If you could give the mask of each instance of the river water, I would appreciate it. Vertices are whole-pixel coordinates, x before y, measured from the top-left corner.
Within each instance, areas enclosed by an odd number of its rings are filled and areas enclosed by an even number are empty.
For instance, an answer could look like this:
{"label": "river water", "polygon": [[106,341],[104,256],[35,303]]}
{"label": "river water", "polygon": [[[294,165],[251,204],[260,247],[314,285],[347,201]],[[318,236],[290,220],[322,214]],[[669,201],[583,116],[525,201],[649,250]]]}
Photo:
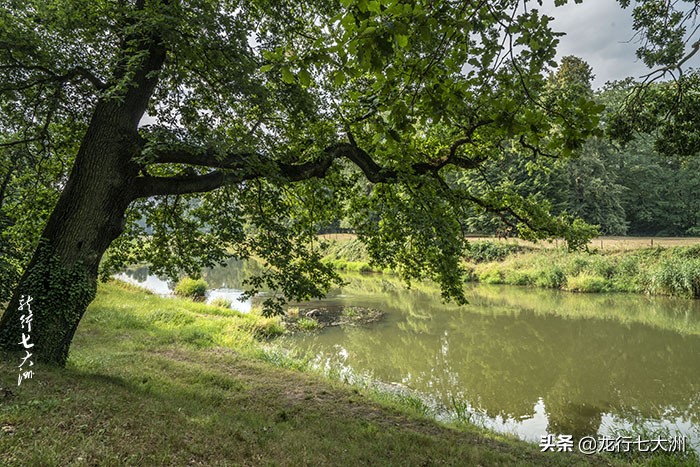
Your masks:
{"label": "river water", "polygon": [[[348,285],[320,301],[301,304],[302,309],[323,306],[358,306],[375,308],[386,312],[382,321],[366,326],[328,328],[318,333],[298,334],[282,339],[279,344],[311,359],[321,367],[340,369],[416,394],[451,414],[459,413],[477,424],[534,441],[548,433],[580,436],[625,435],[653,437],[678,433],[689,437],[688,444],[697,448],[700,440],[700,301],[621,294],[582,294],[509,286],[474,285],[467,288],[469,304],[461,307],[441,303],[439,291],[428,285],[419,284],[407,291],[400,282],[386,276],[348,276]],[[213,285],[239,294],[241,271],[235,267],[207,272],[204,277]],[[141,272],[142,283],[153,277]]]}

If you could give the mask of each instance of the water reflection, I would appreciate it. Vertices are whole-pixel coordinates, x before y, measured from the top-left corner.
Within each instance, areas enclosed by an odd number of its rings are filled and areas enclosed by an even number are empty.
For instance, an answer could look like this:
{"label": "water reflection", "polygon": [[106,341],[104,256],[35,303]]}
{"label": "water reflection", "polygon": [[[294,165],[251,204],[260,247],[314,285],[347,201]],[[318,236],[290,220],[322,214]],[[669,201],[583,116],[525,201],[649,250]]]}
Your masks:
{"label": "water reflection", "polygon": [[[254,301],[250,299],[243,299],[243,282],[245,278],[249,277],[257,271],[257,265],[231,260],[226,266],[203,271],[203,277],[210,287],[206,294],[206,302],[210,303],[218,298],[222,298],[231,302],[231,308],[246,313],[250,311]],[[172,295],[174,284],[166,279],[149,273],[148,266],[139,266],[130,268],[116,275],[115,278],[143,287],[162,296],[168,296]]]}
{"label": "water reflection", "polygon": [[455,398],[467,401],[470,407],[485,414],[485,424],[534,440],[547,432],[579,436],[610,433],[612,429],[628,427],[637,422],[656,423],[689,434],[697,445],[697,431],[700,424],[700,338],[698,331],[700,309],[698,301],[660,299],[627,295],[602,296],[569,294],[513,287],[475,287],[470,290],[470,304],[462,308],[441,305],[438,292],[427,289],[406,291],[388,284],[374,284],[359,279],[343,291],[353,296],[328,300],[379,308],[388,312],[386,321],[369,328],[329,329],[321,334],[295,336],[289,344],[302,351],[317,355],[320,361],[331,360],[347,365],[359,372],[368,371],[380,381],[401,383],[415,390],[428,394],[449,408]]}

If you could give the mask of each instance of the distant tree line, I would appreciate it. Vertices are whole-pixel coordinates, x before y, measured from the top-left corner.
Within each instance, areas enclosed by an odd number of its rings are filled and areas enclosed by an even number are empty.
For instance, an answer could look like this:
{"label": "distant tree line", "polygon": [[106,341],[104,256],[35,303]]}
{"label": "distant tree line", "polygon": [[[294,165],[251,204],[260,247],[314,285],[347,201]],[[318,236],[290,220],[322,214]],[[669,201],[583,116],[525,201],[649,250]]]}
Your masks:
{"label": "distant tree line", "polygon": [[[601,117],[599,134],[589,139],[573,157],[562,158],[550,157],[538,151],[530,154],[515,149],[502,158],[495,158],[480,171],[465,181],[477,188],[486,184],[500,186],[520,194],[549,202],[553,214],[568,213],[598,227],[602,235],[673,236],[700,236],[700,159],[698,155],[696,129],[687,127],[688,120],[680,123],[664,119],[672,101],[682,109],[695,109],[697,98],[691,89],[697,89],[698,74],[694,72],[682,81],[650,83],[640,88],[640,84],[630,79],[609,83],[597,91],[591,89],[592,71],[589,65],[578,57],[564,57],[558,70],[549,76],[550,92],[565,96],[573,102],[589,98],[606,107]],[[503,228],[504,219],[476,211],[466,222],[472,231],[494,234]],[[633,99],[641,90],[646,100],[656,103],[645,115],[635,109]]]}

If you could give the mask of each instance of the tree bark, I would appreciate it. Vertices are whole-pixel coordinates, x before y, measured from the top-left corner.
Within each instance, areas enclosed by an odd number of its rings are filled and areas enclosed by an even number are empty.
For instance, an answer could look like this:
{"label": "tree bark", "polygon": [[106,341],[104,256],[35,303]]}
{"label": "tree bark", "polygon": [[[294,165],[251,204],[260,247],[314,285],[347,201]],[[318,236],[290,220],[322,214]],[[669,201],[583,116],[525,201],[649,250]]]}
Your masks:
{"label": "tree bark", "polygon": [[[166,50],[155,37],[143,43],[148,54],[133,75],[132,84],[120,98],[101,98],[96,105],[64,190],[42,233],[39,245],[24,273],[0,321],[0,349],[10,352],[29,352],[38,360],[60,365],[65,364],[72,339],[82,316],[95,295],[99,263],[108,246],[124,229],[126,209],[136,196],[135,183],[140,167],[132,160],[140,152],[139,122],[145,112],[157,81],[157,75],[165,60]],[[32,297],[30,306],[33,317],[30,333],[22,324],[20,317],[27,314],[27,308],[20,310],[20,299]],[[23,338],[23,332],[29,339]]]}
{"label": "tree bark", "polygon": [[[65,364],[71,340],[87,306],[94,298],[99,262],[111,241],[122,233],[126,210],[133,197],[131,187],[139,168],[130,161],[134,151],[135,127],[131,130],[124,120],[125,112],[115,101],[98,103],[65,188],[43,232],[40,243],[0,321],[0,345],[6,351],[23,351],[22,333],[29,335],[32,347],[28,349],[37,359],[61,365]],[[30,297],[34,300],[30,304],[33,317],[30,333],[23,331],[19,316],[27,313],[27,309],[19,310],[21,297]]]}

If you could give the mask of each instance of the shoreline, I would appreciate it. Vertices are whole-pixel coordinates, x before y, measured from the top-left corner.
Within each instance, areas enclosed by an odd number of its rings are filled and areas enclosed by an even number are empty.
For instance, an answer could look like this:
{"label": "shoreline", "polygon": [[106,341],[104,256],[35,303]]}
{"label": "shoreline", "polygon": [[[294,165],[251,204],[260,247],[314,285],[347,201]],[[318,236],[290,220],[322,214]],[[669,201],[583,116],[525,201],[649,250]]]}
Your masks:
{"label": "shoreline", "polygon": [[[554,289],[579,293],[595,293],[616,292],[679,297],[695,299],[700,297],[700,243],[668,247],[660,246],[608,251],[594,250],[587,252],[569,252],[562,248],[534,248],[521,242],[478,240],[470,242],[464,264],[466,271],[465,282],[479,282],[489,284],[502,284]],[[345,239],[331,245],[325,259],[341,271],[369,273],[395,274],[372,265],[361,244],[355,239]]]}

